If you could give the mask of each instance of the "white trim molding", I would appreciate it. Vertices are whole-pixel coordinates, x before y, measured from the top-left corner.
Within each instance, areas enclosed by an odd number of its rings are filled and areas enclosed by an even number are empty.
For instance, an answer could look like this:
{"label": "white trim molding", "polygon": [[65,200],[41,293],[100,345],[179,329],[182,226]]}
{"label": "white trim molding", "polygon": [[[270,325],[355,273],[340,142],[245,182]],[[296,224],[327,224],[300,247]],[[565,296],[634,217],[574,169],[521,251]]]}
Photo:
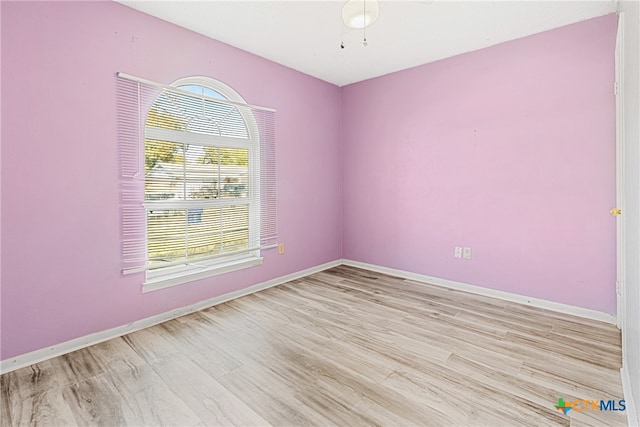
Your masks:
{"label": "white trim molding", "polygon": [[153,279],[149,279],[149,273],[147,276],[147,280],[142,284],[142,293],[154,291],[181,284],[188,283],[197,280],[259,265],[263,263],[263,257],[247,257],[220,264],[207,265],[204,261],[202,267],[189,271],[185,269],[174,275],[163,275]]}
{"label": "white trim molding", "polygon": [[337,260],[272,279],[246,288],[202,301],[188,306],[175,309],[121,326],[81,337],[5,360],[0,361],[0,375],[9,372],[93,345],[137,331],[187,314],[205,309],[228,301],[297,279],[337,266],[341,264],[341,260]]}
{"label": "white trim molding", "polygon": [[623,394],[625,401],[628,424],[629,427],[636,427],[640,426],[640,420],[638,417],[638,410],[633,399],[633,396],[631,388],[631,379],[628,371],[625,365],[620,371],[621,375]]}
{"label": "white trim molding", "polygon": [[612,314],[566,304],[526,296],[464,283],[420,274],[351,260],[343,259],[342,264],[391,275],[407,279],[453,289],[465,291],[471,293],[532,306],[558,312],[609,323],[616,324],[616,316]]}
{"label": "white trim molding", "polygon": [[[616,121],[616,208],[620,209],[624,216],[627,212],[625,180],[625,122],[624,91],[624,13],[619,13],[615,53],[615,79]],[[625,226],[626,218],[622,216],[615,217],[616,225],[616,272],[617,324],[619,329],[623,330],[625,315],[626,282],[625,278],[626,266],[626,237]],[[625,345],[623,341],[623,351]]]}

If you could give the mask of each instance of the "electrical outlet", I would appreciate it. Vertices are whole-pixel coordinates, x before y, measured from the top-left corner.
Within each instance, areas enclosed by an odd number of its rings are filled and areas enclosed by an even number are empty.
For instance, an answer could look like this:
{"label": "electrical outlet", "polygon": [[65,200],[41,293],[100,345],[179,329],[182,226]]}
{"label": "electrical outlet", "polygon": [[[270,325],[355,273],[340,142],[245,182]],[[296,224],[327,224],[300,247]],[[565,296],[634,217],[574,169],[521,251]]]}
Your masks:
{"label": "electrical outlet", "polygon": [[462,247],[455,247],[454,256],[456,258],[462,258],[462,251],[463,253]]}
{"label": "electrical outlet", "polygon": [[471,248],[469,247],[464,247],[463,250],[463,258],[466,259],[470,259],[472,258],[471,253]]}
{"label": "electrical outlet", "polygon": [[284,243],[279,243],[278,246],[278,253],[280,254],[284,254],[285,250],[284,245]]}

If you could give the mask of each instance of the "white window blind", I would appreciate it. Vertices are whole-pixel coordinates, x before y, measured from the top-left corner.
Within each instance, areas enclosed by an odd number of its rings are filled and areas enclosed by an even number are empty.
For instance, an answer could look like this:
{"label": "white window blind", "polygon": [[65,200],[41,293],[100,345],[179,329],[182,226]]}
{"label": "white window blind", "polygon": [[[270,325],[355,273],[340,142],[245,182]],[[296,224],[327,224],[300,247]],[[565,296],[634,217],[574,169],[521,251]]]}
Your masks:
{"label": "white window blind", "polygon": [[276,214],[275,130],[274,110],[245,104],[237,94],[219,82],[206,78],[185,79],[168,86],[118,72],[117,83],[118,117],[118,135],[120,150],[123,273],[146,272],[148,279],[222,268],[230,262],[258,256],[261,249],[273,247],[277,241]]}

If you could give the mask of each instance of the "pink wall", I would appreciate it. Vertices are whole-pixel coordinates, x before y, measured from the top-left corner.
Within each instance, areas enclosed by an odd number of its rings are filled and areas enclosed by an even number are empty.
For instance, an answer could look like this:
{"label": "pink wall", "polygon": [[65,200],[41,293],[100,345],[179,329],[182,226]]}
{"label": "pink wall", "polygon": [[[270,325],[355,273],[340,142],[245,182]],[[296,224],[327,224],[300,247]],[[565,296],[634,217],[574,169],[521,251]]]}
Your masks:
{"label": "pink wall", "polygon": [[[101,331],[343,257],[609,312],[615,313],[615,228],[607,210],[614,204],[614,100],[612,92],[615,15],[604,17],[339,89],[313,78],[111,2],[2,2],[2,191],[1,352],[2,360],[95,332]],[[190,75],[204,75],[219,79],[236,89],[248,102],[277,108],[280,241],[286,243],[286,255],[267,252],[263,266],[142,295],[139,277],[120,275],[118,159],[115,125],[115,74],[118,70],[166,83]],[[474,258],[469,262],[453,258],[453,246],[472,246]]]}
{"label": "pink wall", "polygon": [[[337,87],[111,2],[2,2],[2,245],[1,360],[117,326],[340,258],[341,254],[340,167],[340,91]],[[277,108],[279,219],[280,240],[287,245],[284,256],[268,250],[262,266],[164,290],[141,294],[141,276],[123,278],[120,273],[118,158],[116,134],[115,72],[121,71],[166,83],[190,75],[206,75],[220,80],[236,89],[249,103]]]}
{"label": "pink wall", "polygon": [[[615,278],[615,220],[607,213],[615,203],[615,114],[613,89],[616,18],[614,14],[345,87],[343,91],[343,258],[355,260],[607,312],[616,313]],[[454,259],[454,246],[471,246],[473,260]]]}

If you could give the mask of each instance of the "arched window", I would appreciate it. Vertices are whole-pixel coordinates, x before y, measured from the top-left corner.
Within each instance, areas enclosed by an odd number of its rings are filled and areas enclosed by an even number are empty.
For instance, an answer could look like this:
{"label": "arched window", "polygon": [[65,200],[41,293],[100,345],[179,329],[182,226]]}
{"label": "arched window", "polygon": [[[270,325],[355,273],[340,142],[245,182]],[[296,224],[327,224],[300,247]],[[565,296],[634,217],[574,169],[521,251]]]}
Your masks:
{"label": "arched window", "polygon": [[189,77],[178,81],[160,91],[155,88],[138,96],[141,109],[147,113],[143,116],[144,146],[144,238],[146,289],[156,289],[262,263],[259,250],[266,244],[265,224],[275,224],[275,220],[265,207],[266,203],[274,205],[275,199],[269,195],[275,188],[275,181],[270,178],[269,163],[274,163],[261,140],[266,132],[256,107],[248,106],[239,94],[228,86],[214,79],[203,77]]}

